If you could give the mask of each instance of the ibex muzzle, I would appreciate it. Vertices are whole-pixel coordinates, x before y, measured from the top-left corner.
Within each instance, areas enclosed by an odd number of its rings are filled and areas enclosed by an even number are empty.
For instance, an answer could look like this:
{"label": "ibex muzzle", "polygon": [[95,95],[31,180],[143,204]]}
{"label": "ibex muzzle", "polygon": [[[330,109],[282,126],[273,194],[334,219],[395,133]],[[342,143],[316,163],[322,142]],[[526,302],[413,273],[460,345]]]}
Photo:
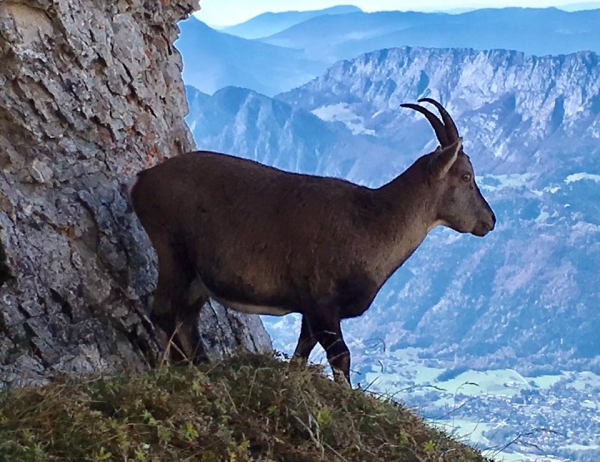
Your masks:
{"label": "ibex muzzle", "polygon": [[426,99],[440,110],[443,122],[420,105],[404,105],[424,114],[433,126],[440,144],[436,151],[421,157],[403,173],[389,183],[376,189],[360,186],[344,180],[285,172],[256,162],[214,152],[197,152],[182,154],[139,173],[135,184],[130,188],[131,202],[157,253],[159,273],[151,319],[189,358],[204,359],[199,347],[198,314],[209,296],[235,310],[258,314],[281,315],[293,312],[302,313],[302,327],[294,355],[305,361],[318,342],[324,349],[334,373],[340,372],[350,382],[350,353],[343,339],[340,323],[342,319],[360,316],[367,310],[381,287],[423,241],[429,231],[440,224],[481,237],[494,228],[495,217],[476,185],[471,163],[462,150],[462,141],[451,118],[438,102]]}

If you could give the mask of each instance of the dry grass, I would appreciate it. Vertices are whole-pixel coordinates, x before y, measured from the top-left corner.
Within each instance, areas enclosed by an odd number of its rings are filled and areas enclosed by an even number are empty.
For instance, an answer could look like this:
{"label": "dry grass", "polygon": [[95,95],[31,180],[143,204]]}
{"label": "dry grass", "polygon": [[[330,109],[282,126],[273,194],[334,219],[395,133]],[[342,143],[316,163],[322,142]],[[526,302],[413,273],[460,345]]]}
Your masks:
{"label": "dry grass", "polygon": [[0,461],[203,461],[280,461],[284,462],[359,461],[483,461],[487,459],[473,449],[424,424],[422,420],[402,405],[339,385],[326,378],[319,367],[303,368],[267,355],[236,356],[217,364],[199,366],[161,367],[144,374],[126,374],[116,378],[79,381],[66,380],[44,387],[16,389],[0,394]]}

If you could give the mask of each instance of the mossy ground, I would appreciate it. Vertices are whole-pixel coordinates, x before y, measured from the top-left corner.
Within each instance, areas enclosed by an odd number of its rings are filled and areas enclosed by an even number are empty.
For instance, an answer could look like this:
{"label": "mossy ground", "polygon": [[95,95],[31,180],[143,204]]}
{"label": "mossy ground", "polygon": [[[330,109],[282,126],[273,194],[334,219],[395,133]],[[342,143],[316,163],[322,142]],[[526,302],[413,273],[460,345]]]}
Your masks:
{"label": "mossy ground", "polygon": [[0,461],[42,461],[216,461],[280,461],[284,462],[351,461],[483,461],[487,459],[473,449],[428,426],[411,411],[397,403],[337,384],[326,378],[320,366],[305,368],[269,355],[244,355],[211,365],[161,367],[144,374],[127,374],[111,379],[63,380],[47,386],[15,389],[0,394]]}

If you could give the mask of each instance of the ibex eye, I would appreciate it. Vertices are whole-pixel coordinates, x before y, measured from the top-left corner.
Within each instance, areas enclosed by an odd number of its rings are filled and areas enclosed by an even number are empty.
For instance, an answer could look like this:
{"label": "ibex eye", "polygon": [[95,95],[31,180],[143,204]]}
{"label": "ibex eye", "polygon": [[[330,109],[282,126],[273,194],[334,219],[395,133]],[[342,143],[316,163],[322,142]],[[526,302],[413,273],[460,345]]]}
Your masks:
{"label": "ibex eye", "polygon": [[466,182],[467,182],[471,181],[472,177],[473,176],[469,173],[465,173],[462,177],[462,180]]}

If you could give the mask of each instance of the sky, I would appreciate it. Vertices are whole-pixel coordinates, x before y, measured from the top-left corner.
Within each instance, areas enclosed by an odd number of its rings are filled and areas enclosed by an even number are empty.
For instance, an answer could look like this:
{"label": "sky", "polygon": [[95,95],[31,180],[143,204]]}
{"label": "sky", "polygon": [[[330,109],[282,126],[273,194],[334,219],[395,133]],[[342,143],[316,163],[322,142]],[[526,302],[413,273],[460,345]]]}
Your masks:
{"label": "sky", "polygon": [[458,8],[477,8],[515,6],[526,7],[542,7],[562,5],[573,3],[579,3],[583,0],[421,0],[417,3],[413,0],[320,0],[200,0],[201,10],[195,15],[201,20],[212,26],[222,26],[238,24],[267,11],[276,12],[295,10],[315,10],[341,4],[350,4],[355,5],[368,12],[386,10],[414,10],[423,11],[450,10]]}

